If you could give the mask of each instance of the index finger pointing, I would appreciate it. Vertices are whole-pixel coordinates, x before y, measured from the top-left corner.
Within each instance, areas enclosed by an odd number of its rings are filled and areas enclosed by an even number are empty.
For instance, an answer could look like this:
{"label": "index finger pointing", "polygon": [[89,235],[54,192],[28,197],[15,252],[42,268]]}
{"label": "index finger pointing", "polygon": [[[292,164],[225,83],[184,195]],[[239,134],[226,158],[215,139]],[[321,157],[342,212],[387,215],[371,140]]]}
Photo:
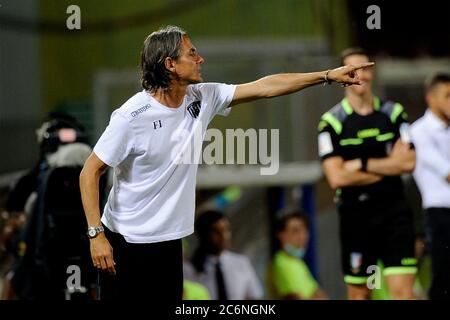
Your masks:
{"label": "index finger pointing", "polygon": [[355,64],[353,70],[357,70],[363,68],[371,67],[376,63],[372,62],[367,62],[365,63]]}

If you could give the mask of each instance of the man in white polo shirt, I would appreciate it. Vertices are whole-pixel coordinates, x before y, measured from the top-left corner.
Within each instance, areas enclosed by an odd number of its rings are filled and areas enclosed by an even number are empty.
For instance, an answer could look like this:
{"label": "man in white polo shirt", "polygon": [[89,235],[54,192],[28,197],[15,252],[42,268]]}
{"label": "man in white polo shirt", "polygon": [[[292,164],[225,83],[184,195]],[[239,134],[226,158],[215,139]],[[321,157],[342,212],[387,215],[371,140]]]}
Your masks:
{"label": "man in white polo shirt", "polygon": [[[201,66],[204,61],[184,31],[178,27],[170,26],[152,33],[145,39],[141,55],[142,83],[144,90],[134,95],[112,114],[109,125],[99,139],[80,176],[80,185],[83,203],[88,225],[93,265],[103,271],[101,282],[102,298],[107,299],[149,299],[180,300],[182,296],[182,255],[181,238],[193,233],[195,198],[195,185],[198,159],[182,161],[199,138],[203,139],[208,125],[216,114],[227,115],[230,111],[229,106],[262,98],[268,98],[293,93],[315,84],[337,82],[345,85],[360,84],[355,71],[361,68],[370,67],[373,63],[358,64],[321,72],[282,74],[268,76],[253,82],[239,85],[230,85],[215,83],[202,83]],[[107,166],[114,168],[114,183],[101,219],[98,196],[98,179]]]}
{"label": "man in white polo shirt", "polygon": [[414,123],[411,128],[411,137],[416,149],[416,167],[414,173],[414,177],[422,195],[422,204],[426,212],[428,236],[430,241],[430,247],[432,262],[432,282],[429,295],[430,299],[443,299],[450,300],[450,74],[439,73],[426,80],[426,98],[428,109],[423,116]]}

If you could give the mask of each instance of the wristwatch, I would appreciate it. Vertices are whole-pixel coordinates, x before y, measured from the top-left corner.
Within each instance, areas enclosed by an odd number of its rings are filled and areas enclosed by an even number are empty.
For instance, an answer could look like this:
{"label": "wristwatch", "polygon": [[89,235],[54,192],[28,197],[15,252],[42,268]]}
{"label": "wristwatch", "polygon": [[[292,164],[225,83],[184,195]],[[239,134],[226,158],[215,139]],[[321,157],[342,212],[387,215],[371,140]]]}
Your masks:
{"label": "wristwatch", "polygon": [[104,232],[104,227],[102,226],[98,226],[100,227],[89,227],[87,233],[88,238],[91,239],[96,238],[99,233]]}

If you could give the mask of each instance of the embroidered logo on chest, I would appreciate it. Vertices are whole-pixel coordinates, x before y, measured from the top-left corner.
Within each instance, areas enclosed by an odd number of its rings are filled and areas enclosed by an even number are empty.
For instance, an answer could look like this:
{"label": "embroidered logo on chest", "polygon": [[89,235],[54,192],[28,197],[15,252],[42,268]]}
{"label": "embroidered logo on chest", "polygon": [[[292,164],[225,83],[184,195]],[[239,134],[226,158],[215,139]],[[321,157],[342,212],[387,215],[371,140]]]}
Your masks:
{"label": "embroidered logo on chest", "polygon": [[195,101],[188,105],[187,109],[190,114],[193,118],[197,118],[200,112],[201,108],[201,102],[199,101]]}

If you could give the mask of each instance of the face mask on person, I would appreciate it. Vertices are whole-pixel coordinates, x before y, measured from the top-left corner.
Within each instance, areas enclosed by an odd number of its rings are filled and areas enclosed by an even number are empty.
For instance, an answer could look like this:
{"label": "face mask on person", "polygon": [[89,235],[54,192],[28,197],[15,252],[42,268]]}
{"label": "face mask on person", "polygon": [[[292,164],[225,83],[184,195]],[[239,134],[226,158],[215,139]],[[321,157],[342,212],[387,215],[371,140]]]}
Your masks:
{"label": "face mask on person", "polygon": [[288,254],[300,259],[302,259],[304,256],[306,252],[306,250],[305,249],[300,247],[300,248],[290,244],[288,244],[284,246],[284,249]]}

